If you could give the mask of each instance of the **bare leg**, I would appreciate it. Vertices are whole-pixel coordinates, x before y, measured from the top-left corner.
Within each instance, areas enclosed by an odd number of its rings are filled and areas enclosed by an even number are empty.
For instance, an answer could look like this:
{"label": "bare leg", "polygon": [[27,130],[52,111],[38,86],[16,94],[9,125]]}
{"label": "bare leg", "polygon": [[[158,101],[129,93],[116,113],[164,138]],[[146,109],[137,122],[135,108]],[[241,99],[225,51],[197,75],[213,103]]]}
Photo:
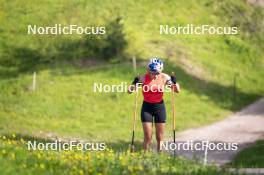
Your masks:
{"label": "bare leg", "polygon": [[155,123],[156,133],[157,147],[157,151],[159,152],[161,151],[160,146],[162,140],[163,142],[164,136],[164,131],[165,123]]}
{"label": "bare leg", "polygon": [[151,142],[152,136],[152,123],[148,122],[143,122],[142,125],[143,125],[144,137],[143,147],[146,152],[149,148]]}

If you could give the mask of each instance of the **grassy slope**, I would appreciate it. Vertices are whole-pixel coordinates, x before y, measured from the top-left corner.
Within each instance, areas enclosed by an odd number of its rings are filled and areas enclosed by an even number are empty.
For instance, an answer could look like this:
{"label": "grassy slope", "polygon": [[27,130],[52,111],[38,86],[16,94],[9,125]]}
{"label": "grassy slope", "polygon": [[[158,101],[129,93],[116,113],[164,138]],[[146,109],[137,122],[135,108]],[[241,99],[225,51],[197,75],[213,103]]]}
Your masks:
{"label": "grassy slope", "polygon": [[[219,15],[220,5],[207,1],[177,1],[159,2],[145,1],[131,2],[122,0],[118,3],[91,1],[61,1],[43,1],[37,6],[31,2],[13,1],[2,3],[0,16],[2,23],[0,44],[1,59],[9,59],[22,63],[15,66],[1,67],[1,81],[0,108],[1,132],[7,133],[20,132],[27,134],[38,133],[39,131],[54,132],[63,135],[80,136],[90,139],[116,142],[120,140],[129,140],[130,135],[128,131],[131,127],[131,117],[133,106],[133,96],[121,94],[93,94],[91,90],[92,82],[97,81],[107,83],[118,83],[122,81],[130,81],[134,75],[129,66],[115,66],[103,69],[82,69],[63,64],[55,66],[46,65],[41,69],[33,64],[31,70],[38,70],[38,89],[34,93],[29,90],[31,83],[31,74],[19,72],[17,68],[33,56],[43,59],[63,59],[84,57],[82,48],[78,49],[70,46],[63,50],[58,45],[66,45],[83,39],[79,36],[26,36],[26,24],[34,24],[45,26],[53,25],[54,23],[87,25],[91,24],[100,25],[106,24],[109,20],[113,20],[119,15],[123,17],[124,31],[129,44],[126,52],[128,56],[135,55],[142,58],[159,55],[164,58],[171,57],[165,69],[169,73],[173,69],[177,74],[183,90],[177,98],[176,106],[177,116],[177,130],[203,125],[221,119],[227,114],[255,100],[263,94],[264,77],[262,54],[257,43],[253,44],[246,39],[242,39],[243,31],[237,36],[159,36],[158,31],[159,24],[183,24],[191,23],[199,25],[211,23],[221,25],[229,24],[223,15]],[[181,59],[190,60],[191,65],[197,67],[202,70],[203,74],[197,77],[187,72],[181,64]],[[239,74],[238,84],[237,101],[233,101],[232,90],[233,76],[235,72]],[[247,13],[251,12],[252,8],[239,1],[235,1],[232,5],[240,7]],[[168,114],[170,110],[169,93],[166,97]],[[21,48],[27,50],[28,56],[20,53]],[[136,139],[141,140],[141,128],[137,127],[139,135]],[[172,117],[168,115],[168,123],[169,125]],[[170,134],[168,127],[166,134],[169,138]],[[11,76],[18,72],[19,76]],[[137,126],[141,125],[138,118]],[[139,72],[144,73],[144,67]]]}
{"label": "grassy slope", "polygon": [[230,165],[233,167],[244,168],[263,168],[264,166],[264,156],[263,158],[264,150],[264,142],[263,140],[259,140],[253,145],[245,149],[238,153]]}
{"label": "grassy slope", "polygon": [[[93,82],[116,83],[123,81],[130,81],[134,75],[130,65],[111,65],[106,68],[81,68],[66,64],[65,60],[77,58],[86,58],[88,49],[81,44],[87,40],[81,36],[40,36],[26,35],[26,24],[34,24],[42,26],[49,26],[55,23],[89,25],[104,25],[118,16],[122,16],[128,46],[125,51],[128,58],[134,55],[141,58],[156,56],[167,58],[166,67],[166,72],[175,71],[182,86],[182,93],[176,97],[177,125],[177,130],[208,124],[222,118],[227,114],[255,100],[263,94],[263,53],[261,53],[261,42],[250,42],[244,30],[237,36],[159,36],[158,31],[159,24],[205,24],[228,25],[234,20],[226,15],[220,7],[224,7],[241,22],[249,18],[249,14],[256,10],[239,0],[218,2],[207,0],[197,1],[193,0],[189,1],[131,1],[119,0],[114,2],[93,0],[86,1],[54,0],[39,1],[37,5],[34,0],[22,1],[17,0],[11,1],[0,0],[0,62],[0,132],[5,134],[18,133],[29,135],[41,135],[39,131],[50,132],[66,136],[82,137],[91,140],[110,142],[116,148],[126,148],[130,139],[131,117],[133,106],[133,96],[120,93],[110,94],[94,94],[91,89]],[[57,154],[53,152],[29,152],[25,150],[24,142],[15,139],[7,140],[1,140],[0,145],[0,171],[5,174],[23,173],[42,174],[53,173],[58,174],[81,174],[89,172],[105,172],[112,165],[111,172],[131,172],[132,170],[142,174],[141,170],[135,170],[136,165],[146,165],[150,174],[158,173],[156,167],[151,166],[159,160],[163,166],[159,171],[195,174],[218,174],[214,168],[201,166],[184,160],[171,160],[165,156],[150,155],[148,158],[140,155],[136,159],[126,155],[114,155],[115,159],[110,159],[112,153],[100,154],[93,154],[67,153]],[[233,101],[232,90],[233,77],[235,73],[239,73],[237,97],[236,102]],[[30,89],[32,81],[32,71],[37,71],[37,91],[33,92]],[[142,141],[142,135],[139,118],[137,118],[136,141]],[[165,94],[168,116],[168,125],[171,125],[169,94]],[[198,73],[194,70],[186,70],[182,63],[185,58],[190,65],[203,73]],[[43,65],[43,62],[53,59],[62,60],[57,63]],[[93,159],[87,167],[87,159],[90,155]],[[124,157],[128,164],[123,164],[119,157]],[[166,133],[167,138],[171,136],[169,126]],[[140,67],[140,73],[144,73],[144,68]],[[236,11],[245,13],[237,15]]]}

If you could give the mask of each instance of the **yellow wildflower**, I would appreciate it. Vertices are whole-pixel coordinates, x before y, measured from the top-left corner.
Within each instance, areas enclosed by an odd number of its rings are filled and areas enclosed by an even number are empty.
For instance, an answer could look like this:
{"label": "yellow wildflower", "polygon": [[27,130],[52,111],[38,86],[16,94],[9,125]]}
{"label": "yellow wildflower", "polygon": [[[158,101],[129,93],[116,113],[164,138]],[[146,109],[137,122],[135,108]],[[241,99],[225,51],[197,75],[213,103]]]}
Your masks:
{"label": "yellow wildflower", "polygon": [[15,159],[15,154],[13,153],[11,153],[11,158],[14,159]]}
{"label": "yellow wildflower", "polygon": [[21,138],[20,141],[22,143],[24,143],[25,142],[23,138]]}
{"label": "yellow wildflower", "polygon": [[84,173],[83,170],[80,170],[79,173],[81,175],[85,174]]}
{"label": "yellow wildflower", "polygon": [[45,165],[44,164],[40,164],[40,168],[43,169],[45,168]]}
{"label": "yellow wildflower", "polygon": [[24,162],[22,165],[22,168],[27,168],[27,166]]}
{"label": "yellow wildflower", "polygon": [[37,155],[38,159],[40,159],[41,158],[41,154],[39,152]]}

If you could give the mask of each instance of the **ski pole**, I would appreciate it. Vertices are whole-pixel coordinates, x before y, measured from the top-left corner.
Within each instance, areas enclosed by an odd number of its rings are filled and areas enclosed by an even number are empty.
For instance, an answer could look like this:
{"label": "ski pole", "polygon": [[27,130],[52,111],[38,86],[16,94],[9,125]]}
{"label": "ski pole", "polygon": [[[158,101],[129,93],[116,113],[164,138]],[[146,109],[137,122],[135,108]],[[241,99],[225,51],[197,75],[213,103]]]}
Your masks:
{"label": "ski pole", "polygon": [[134,152],[135,150],[134,142],[135,132],[136,117],[137,113],[137,108],[138,94],[137,84],[135,84],[135,97],[134,106],[133,121],[133,126],[132,137],[131,146],[131,150],[129,151]]}
{"label": "ski pole", "polygon": [[[176,87],[172,86],[171,91],[171,101],[172,109],[173,123],[172,130],[173,128],[173,141],[174,145],[176,142],[176,138],[175,123],[175,112],[174,97],[175,93],[174,92],[174,88]],[[176,156],[176,153],[174,149],[174,156]],[[172,76],[174,76],[174,72],[172,72]]]}

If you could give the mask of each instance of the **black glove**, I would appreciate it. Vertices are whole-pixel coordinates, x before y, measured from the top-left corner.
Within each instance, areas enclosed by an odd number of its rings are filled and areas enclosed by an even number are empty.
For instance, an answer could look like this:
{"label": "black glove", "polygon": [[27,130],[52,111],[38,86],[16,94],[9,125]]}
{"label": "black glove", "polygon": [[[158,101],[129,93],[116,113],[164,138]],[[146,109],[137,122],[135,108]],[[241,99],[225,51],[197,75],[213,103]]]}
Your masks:
{"label": "black glove", "polygon": [[177,81],[176,76],[171,76],[171,80],[175,85]]}
{"label": "black glove", "polygon": [[135,84],[139,83],[139,78],[137,77],[136,76],[132,83],[133,85],[137,85]]}

